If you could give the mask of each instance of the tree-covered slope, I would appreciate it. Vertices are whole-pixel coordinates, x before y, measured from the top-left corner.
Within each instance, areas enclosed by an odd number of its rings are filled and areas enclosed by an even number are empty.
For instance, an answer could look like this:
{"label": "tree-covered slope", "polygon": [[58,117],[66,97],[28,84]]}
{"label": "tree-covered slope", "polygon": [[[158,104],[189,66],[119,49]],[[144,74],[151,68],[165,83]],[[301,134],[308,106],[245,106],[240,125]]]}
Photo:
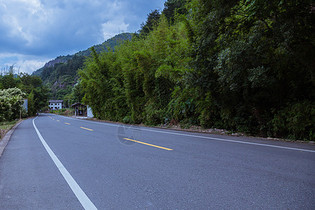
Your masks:
{"label": "tree-covered slope", "polygon": [[[78,78],[77,73],[78,69],[82,68],[86,57],[91,54],[91,49],[83,50],[72,55],[63,56],[59,56],[53,60],[48,62],[41,68],[35,71],[33,74],[34,75],[40,76],[44,83],[48,85],[51,89],[51,98],[59,99],[63,99],[67,94],[71,93],[73,87],[76,83]],[[93,46],[97,53],[104,51],[105,52],[109,50],[115,50],[115,47],[121,44],[126,40],[131,40],[133,34],[129,33],[122,33],[111,38],[101,44]]]}
{"label": "tree-covered slope", "polygon": [[220,128],[257,135],[310,140],[315,140],[315,68],[314,63],[315,47],[314,26],[315,14],[308,0],[287,0],[253,1],[239,0],[235,1],[219,0],[167,0],[163,12],[154,11],[149,14],[147,20],[142,26],[139,37],[123,44],[116,51],[101,54],[93,53],[80,72],[81,90],[84,94],[83,101],[92,107],[94,115],[100,119],[154,125],[166,123]]}

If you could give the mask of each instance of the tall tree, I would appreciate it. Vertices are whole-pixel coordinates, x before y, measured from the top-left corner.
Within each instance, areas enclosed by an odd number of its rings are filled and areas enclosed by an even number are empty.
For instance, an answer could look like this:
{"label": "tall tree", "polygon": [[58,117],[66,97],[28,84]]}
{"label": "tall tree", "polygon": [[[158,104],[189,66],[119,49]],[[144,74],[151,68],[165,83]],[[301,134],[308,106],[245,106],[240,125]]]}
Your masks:
{"label": "tall tree", "polygon": [[175,17],[176,14],[181,15],[187,14],[186,4],[187,0],[167,0],[164,4],[164,8],[162,12],[168,20],[170,23],[174,23]]}
{"label": "tall tree", "polygon": [[147,19],[146,22],[141,24],[141,29],[139,30],[140,36],[146,37],[157,25],[159,21],[160,15],[160,14],[159,10],[153,10],[147,15]]}

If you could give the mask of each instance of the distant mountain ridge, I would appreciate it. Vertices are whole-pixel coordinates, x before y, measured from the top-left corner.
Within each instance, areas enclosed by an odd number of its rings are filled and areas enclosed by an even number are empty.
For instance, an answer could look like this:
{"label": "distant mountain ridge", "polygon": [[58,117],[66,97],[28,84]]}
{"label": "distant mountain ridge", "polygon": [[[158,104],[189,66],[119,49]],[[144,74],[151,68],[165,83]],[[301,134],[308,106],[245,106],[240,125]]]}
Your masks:
{"label": "distant mountain ridge", "polygon": [[[71,93],[72,89],[77,82],[78,77],[77,74],[78,69],[83,68],[84,62],[87,56],[91,54],[90,48],[84,51],[80,51],[72,55],[59,56],[52,60],[48,62],[41,68],[35,71],[34,71],[32,75],[36,75],[40,77],[47,86],[51,89],[50,99],[63,99],[66,95]],[[110,50],[115,50],[115,47],[121,44],[127,40],[131,40],[133,33],[123,33],[115,36],[109,39],[101,44],[93,46],[97,53]]]}
{"label": "distant mountain ridge", "polygon": [[[120,44],[124,41],[129,40],[131,40],[133,33],[121,33],[107,40],[101,44],[95,45],[93,46],[95,49],[97,53],[99,53],[103,51],[108,51],[108,49],[115,50],[115,47]],[[42,67],[37,70],[36,70],[31,74],[34,75],[41,76],[42,73],[45,68],[53,67],[57,64],[61,63],[65,63],[71,59],[75,56],[89,56],[91,52],[89,47],[88,49],[81,51],[78,52],[72,55],[60,56],[56,57],[55,59],[51,60],[48,62]]]}

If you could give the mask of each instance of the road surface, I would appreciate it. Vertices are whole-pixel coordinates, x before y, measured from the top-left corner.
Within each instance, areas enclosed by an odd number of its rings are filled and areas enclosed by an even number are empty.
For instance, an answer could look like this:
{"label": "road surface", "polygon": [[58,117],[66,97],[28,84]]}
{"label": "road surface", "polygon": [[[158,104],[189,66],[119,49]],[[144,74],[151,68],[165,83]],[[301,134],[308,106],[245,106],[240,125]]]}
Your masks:
{"label": "road surface", "polygon": [[237,137],[183,132],[170,130],[113,124],[83,120],[48,114],[23,121],[13,134],[0,160],[0,209],[191,209],[315,209],[315,145],[270,141],[255,138]]}

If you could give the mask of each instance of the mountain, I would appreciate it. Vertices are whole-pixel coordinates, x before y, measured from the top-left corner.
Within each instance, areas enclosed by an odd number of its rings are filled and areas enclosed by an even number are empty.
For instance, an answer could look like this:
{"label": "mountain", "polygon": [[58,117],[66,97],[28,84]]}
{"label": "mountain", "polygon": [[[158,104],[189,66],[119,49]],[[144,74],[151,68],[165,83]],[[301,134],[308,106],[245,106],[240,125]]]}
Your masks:
{"label": "mountain", "polygon": [[[98,53],[104,51],[108,51],[108,48],[112,50],[115,50],[115,47],[119,45],[125,41],[127,40],[131,40],[133,33],[121,33],[109,39],[101,44],[93,46]],[[91,52],[89,47],[89,49],[82,51],[80,51],[74,55],[81,56],[89,56]]]}
{"label": "mountain", "polygon": [[[72,55],[60,56],[48,62],[41,68],[35,71],[34,71],[32,75],[40,76],[43,81],[51,90],[51,99],[63,99],[65,95],[69,94],[76,83],[78,78],[77,73],[78,69],[82,68],[84,64],[85,58],[90,55],[91,51],[89,47],[89,49],[82,51],[80,51]],[[115,50],[115,47],[121,44],[127,40],[131,40],[133,33],[121,33],[109,39],[101,44],[93,46],[97,53],[110,50]]]}
{"label": "mountain", "polygon": [[44,69],[51,67],[54,67],[55,64],[61,63],[65,63],[69,60],[72,59],[73,55],[69,55],[65,56],[59,56],[53,60],[52,60],[48,62],[41,68],[33,72],[32,75],[36,75],[41,77],[41,75]]}
{"label": "mountain", "polygon": [[[103,51],[108,51],[108,49],[115,50],[115,47],[123,42],[127,40],[131,40],[131,39],[133,35],[132,33],[121,33],[109,39],[101,44],[95,45],[93,46],[98,53],[102,52]],[[88,49],[84,50],[85,51],[80,51],[72,55],[63,56],[59,56],[56,58],[48,62],[42,67],[40,69],[36,70],[32,73],[32,75],[36,75],[42,77],[42,72],[46,69],[52,67],[53,67],[57,64],[62,63],[67,63],[67,61],[71,60],[75,56],[89,56],[91,52],[89,47]],[[44,80],[47,78],[41,78]]]}

